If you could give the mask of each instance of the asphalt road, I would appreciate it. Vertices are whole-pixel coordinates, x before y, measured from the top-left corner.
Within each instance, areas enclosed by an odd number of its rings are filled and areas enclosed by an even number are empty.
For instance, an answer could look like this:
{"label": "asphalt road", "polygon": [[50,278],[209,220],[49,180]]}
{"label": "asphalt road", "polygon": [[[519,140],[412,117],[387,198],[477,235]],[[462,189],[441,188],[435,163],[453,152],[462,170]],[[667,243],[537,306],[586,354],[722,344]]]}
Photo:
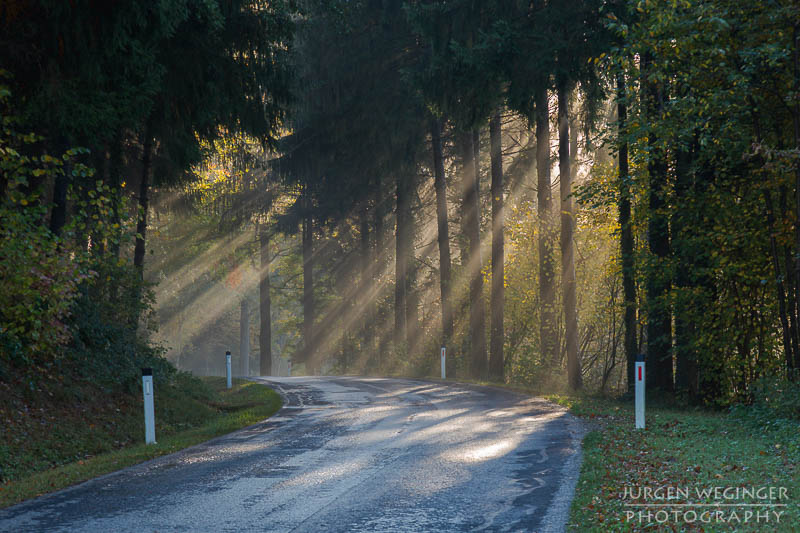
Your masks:
{"label": "asphalt road", "polygon": [[320,377],[262,379],[284,395],[285,407],[268,421],[195,447],[0,511],[0,531],[17,532],[318,532],[563,531],[580,461],[580,424],[552,403],[496,389],[398,379]]}

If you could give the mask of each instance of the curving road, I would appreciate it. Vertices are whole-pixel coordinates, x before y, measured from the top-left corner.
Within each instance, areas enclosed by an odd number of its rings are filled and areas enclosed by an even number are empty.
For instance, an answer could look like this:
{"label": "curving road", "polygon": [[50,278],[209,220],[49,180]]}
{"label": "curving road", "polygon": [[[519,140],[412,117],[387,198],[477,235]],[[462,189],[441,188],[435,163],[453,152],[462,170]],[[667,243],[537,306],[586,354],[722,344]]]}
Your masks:
{"label": "curving road", "polygon": [[491,388],[399,379],[331,377],[301,378],[257,378],[283,394],[284,408],[266,422],[179,452],[0,511],[0,532],[241,532],[245,531],[316,532],[563,531],[578,470],[581,428],[577,420],[547,401]]}

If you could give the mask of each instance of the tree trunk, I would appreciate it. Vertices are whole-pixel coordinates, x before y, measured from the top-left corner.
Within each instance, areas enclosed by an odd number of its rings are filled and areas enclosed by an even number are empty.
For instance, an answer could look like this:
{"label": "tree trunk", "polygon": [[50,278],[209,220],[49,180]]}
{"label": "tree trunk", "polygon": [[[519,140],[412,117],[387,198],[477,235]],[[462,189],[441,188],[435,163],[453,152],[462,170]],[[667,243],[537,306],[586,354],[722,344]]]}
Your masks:
{"label": "tree trunk", "polygon": [[384,227],[386,212],[386,205],[381,185],[383,180],[377,175],[372,205],[373,227],[374,242],[372,248],[372,290],[375,297],[369,301],[369,323],[372,330],[374,352],[370,362],[370,367],[380,369],[382,364],[382,356],[387,340],[385,333],[384,323],[380,310],[379,302],[384,294],[384,288],[382,282],[386,260],[386,244]]}
{"label": "tree trunk", "polygon": [[769,189],[765,188],[763,192],[765,201],[767,223],[770,236],[770,247],[775,273],[776,286],[779,308],[779,316],[781,324],[787,374],[791,375],[793,360],[790,330],[786,306],[786,294],[783,281],[783,274],[780,268],[780,262],[778,249],[775,237],[775,221],[772,198]]}
{"label": "tree trunk", "polygon": [[[653,387],[666,391],[673,391],[673,368],[671,347],[672,341],[672,320],[669,297],[671,283],[666,263],[670,254],[669,229],[668,217],[663,212],[667,207],[665,196],[668,185],[666,160],[658,139],[652,134],[648,140],[649,207],[648,238],[650,251],[653,257],[653,263],[648,270],[646,285],[648,317],[647,323],[648,381]],[[655,82],[646,79],[650,61],[646,54],[642,61],[642,69],[645,79],[643,84],[646,114],[651,123],[657,123],[663,110],[664,99],[663,92]]]}
{"label": "tree trunk", "polygon": [[[372,293],[373,279],[373,271],[371,258],[370,239],[369,207],[367,207],[360,214],[359,226],[360,249],[359,268],[360,271],[358,296],[359,300],[366,302],[371,302],[376,296]],[[366,355],[372,350],[373,342],[373,335],[369,305],[369,303],[358,311],[361,315],[360,319],[361,325],[361,343],[360,352],[362,356]]]}
{"label": "tree trunk", "polygon": [[[113,258],[118,261],[120,258],[121,244],[123,231],[122,224],[123,194],[121,177],[123,141],[121,133],[117,133],[114,138],[112,143],[110,155],[110,171],[109,182],[111,191],[110,192],[112,198],[111,205],[111,221],[112,225],[110,241],[110,252]],[[109,285],[109,297],[113,302],[118,298],[121,280],[111,278]],[[131,322],[130,317],[127,322]]]}
{"label": "tree trunk", "polygon": [[248,300],[244,297],[241,302],[240,329],[240,375],[245,378],[249,376],[250,341],[250,333],[249,328],[250,318]]}
{"label": "tree trunk", "polygon": [[145,131],[142,143],[143,147],[142,158],[142,173],[140,185],[138,201],[139,205],[138,211],[134,257],[134,266],[138,269],[141,280],[143,279],[146,238],[147,220],[149,205],[149,189],[152,165],[153,139],[148,125]]}
{"label": "tree trunk", "polygon": [[70,184],[71,162],[68,160],[55,177],[53,188],[53,205],[51,209],[51,214],[49,227],[52,233],[58,236],[60,235],[66,222],[67,202],[68,189]]}
{"label": "tree trunk", "polygon": [[537,196],[539,227],[539,247],[540,331],[540,338],[542,361],[545,365],[555,366],[558,355],[555,294],[555,266],[554,261],[555,237],[552,208],[549,107],[547,89],[538,89],[535,95],[536,115],[537,175]]}
{"label": "tree trunk", "polygon": [[492,213],[492,269],[490,347],[489,376],[493,381],[504,382],[504,241],[503,182],[501,120],[499,108],[490,120],[490,142]]}
{"label": "tree trunk", "polygon": [[385,204],[381,185],[382,179],[378,175],[373,195],[374,239],[374,245],[372,251],[372,284],[375,297],[370,300],[369,305],[370,312],[369,321],[375,342],[374,366],[380,369],[382,365],[382,355],[386,340],[380,316],[379,300],[383,294],[383,288],[381,284],[385,262],[385,232],[384,228]]}
{"label": "tree trunk", "polygon": [[121,216],[123,192],[121,187],[122,157],[123,144],[122,135],[118,133],[114,138],[111,149],[110,158],[110,183],[112,199],[111,214],[112,229],[114,227],[112,240],[110,248],[114,257],[118,259],[120,252],[120,242],[122,234],[122,229]]}
{"label": "tree trunk", "polygon": [[[776,235],[774,209],[770,189],[765,187],[763,191],[768,232],[770,236],[770,247],[776,279],[776,285],[779,308],[779,318],[781,323],[784,349],[785,365],[788,379],[794,379],[794,358],[792,338],[786,305],[786,294],[783,281],[784,277],[780,267],[780,260],[778,248],[775,236]],[[758,115],[755,111],[755,106],[751,99],[750,103],[753,108],[753,123],[755,132],[756,142],[760,144],[762,140],[761,128]],[[794,36],[796,45],[797,34],[795,30]],[[786,276],[789,277],[789,272],[785,272]]]}
{"label": "tree trunk", "polygon": [[[719,346],[705,347],[703,354],[695,352],[696,359],[688,366],[690,402],[700,405],[704,400],[712,402],[720,397],[724,387],[725,375],[724,361],[729,354],[723,353]],[[717,285],[717,275],[707,254],[694,253],[693,258],[695,273],[693,282],[695,291],[692,300],[692,306],[705,314],[718,315],[716,308],[721,289]],[[709,194],[713,194],[717,172],[710,161],[705,161],[694,169],[692,196],[695,200],[700,201]],[[715,214],[706,210],[695,211],[696,220],[691,220],[692,227],[705,228],[714,226]],[[701,150],[696,137],[692,142],[690,153],[695,154]],[[694,329],[694,321],[690,326]]]}
{"label": "tree trunk", "polygon": [[[793,88],[795,96],[792,115],[793,121],[793,137],[795,150],[800,152],[800,101],[797,97],[800,92],[800,53],[798,24],[793,25]],[[795,282],[796,322],[800,321],[800,163],[795,162],[795,231],[794,254]],[[789,370],[789,379],[793,380],[800,379],[798,372],[800,368],[800,351],[796,351],[792,367]]]}
{"label": "tree trunk", "polygon": [[[451,255],[449,237],[446,181],[445,176],[441,137],[441,122],[435,118],[431,123],[432,148],[434,167],[434,184],[436,199],[440,269],[441,316],[442,320],[442,339],[441,344],[452,349],[451,342],[454,330],[451,291]],[[453,357],[448,357],[447,362],[448,366],[446,370],[448,376],[455,377],[455,368],[452,364]],[[435,361],[438,361],[438,353]]]}
{"label": "tree trunk", "polygon": [[[110,181],[111,163],[110,149],[107,144],[101,151],[98,160],[99,168],[101,168],[101,180],[104,185],[108,185]],[[91,252],[98,257],[105,255],[107,248],[107,244],[100,231],[95,231],[91,236]],[[100,210],[96,205],[93,210],[95,215],[99,218],[103,216]]]}
{"label": "tree trunk", "polygon": [[5,198],[7,194],[8,181],[5,172],[0,172],[0,198]]}
{"label": "tree trunk", "polygon": [[260,273],[259,286],[260,320],[259,348],[260,356],[260,375],[265,376],[272,375],[271,324],[270,262],[270,239],[266,230],[262,229],[259,236],[260,252]]}
{"label": "tree trunk", "polygon": [[618,117],[619,157],[619,173],[618,177],[619,197],[620,248],[624,301],[624,323],[625,333],[624,346],[626,361],[626,370],[628,391],[633,391],[635,361],[638,349],[636,334],[636,292],[634,262],[634,241],[631,217],[631,195],[629,181],[628,143],[624,139],[627,117],[627,107],[625,103],[626,91],[624,74],[620,73],[617,78]]}
{"label": "tree trunk", "polygon": [[[796,290],[794,283],[797,279],[792,274],[794,266],[792,259],[791,244],[787,244],[783,247],[785,269],[786,275],[787,311],[792,352],[794,356],[787,359],[787,362],[791,365],[787,369],[787,373],[790,379],[794,378],[796,368],[793,363],[797,360],[800,349],[798,343],[798,323],[797,302],[795,298]],[[788,220],[788,192],[786,186],[782,184],[779,189],[779,202],[782,221]]]}
{"label": "tree trunk", "polygon": [[[675,306],[675,388],[679,391],[691,391],[696,359],[694,351],[694,326],[690,314],[691,304],[685,294],[679,293]],[[687,206],[672,215],[673,254],[677,263],[675,282],[676,287],[688,292],[695,285],[689,272],[697,273],[697,266],[690,242],[691,237],[689,233],[693,222]],[[691,181],[690,173],[691,155],[687,149],[680,145],[680,139],[676,139],[677,148],[675,158],[675,192],[677,205],[688,205]]]}
{"label": "tree trunk", "polygon": [[572,196],[572,177],[570,161],[570,147],[568,97],[568,91],[564,84],[560,84],[557,92],[558,102],[559,144],[559,161],[561,208],[561,250],[563,299],[568,380],[570,388],[574,390],[580,389],[582,385],[580,362],[578,358],[578,342],[576,296],[576,283],[574,257],[574,202]]}
{"label": "tree trunk", "polygon": [[485,379],[487,370],[484,302],[483,297],[482,261],[480,252],[479,201],[479,187],[475,140],[472,132],[467,131],[461,135],[461,144],[463,156],[463,167],[462,180],[464,229],[467,234],[466,262],[464,266],[465,273],[469,280],[469,303],[470,307],[469,346],[470,376],[476,379]]}
{"label": "tree trunk", "polygon": [[414,212],[413,207],[420,204],[417,194],[417,173],[412,170],[406,175],[406,180],[408,204],[405,227],[405,249],[406,283],[405,287],[406,295],[406,333],[405,342],[409,353],[415,353],[419,338],[419,295],[416,289],[416,266],[414,244],[414,240],[416,233]]}
{"label": "tree trunk", "polygon": [[408,283],[409,267],[408,257],[410,248],[408,230],[410,216],[410,193],[408,183],[408,178],[402,171],[398,171],[396,179],[396,225],[395,242],[396,246],[395,253],[395,290],[394,313],[395,328],[394,333],[395,348],[399,348],[407,342]]}
{"label": "tree trunk", "polygon": [[315,352],[316,348],[314,326],[315,308],[313,284],[313,270],[314,266],[313,247],[313,220],[311,210],[310,193],[306,184],[303,193],[303,207],[304,211],[302,229],[303,280],[303,340],[304,344],[303,359],[307,366],[307,373],[316,374]]}

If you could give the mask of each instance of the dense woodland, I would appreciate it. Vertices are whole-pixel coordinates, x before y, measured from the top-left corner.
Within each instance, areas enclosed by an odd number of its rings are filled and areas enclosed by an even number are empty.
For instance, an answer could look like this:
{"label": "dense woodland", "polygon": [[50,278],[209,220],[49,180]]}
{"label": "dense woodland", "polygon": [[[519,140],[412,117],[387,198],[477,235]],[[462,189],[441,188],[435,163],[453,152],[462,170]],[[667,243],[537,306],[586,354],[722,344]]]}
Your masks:
{"label": "dense woodland", "polygon": [[92,0],[6,0],[0,4],[0,351],[0,379],[28,386],[89,371],[112,385],[136,384],[139,366],[154,366],[166,378],[178,368],[209,374],[222,372],[224,351],[252,343],[251,373],[270,374],[291,357],[296,372],[438,376],[440,346],[447,347],[447,377],[510,383],[545,390],[568,389],[624,393],[632,380],[635,355],[647,354],[648,386],[681,403],[717,405],[756,401],[768,382],[773,395],[795,393],[800,359],[800,4],[794,1],[650,0],[171,0],[99,2]]}

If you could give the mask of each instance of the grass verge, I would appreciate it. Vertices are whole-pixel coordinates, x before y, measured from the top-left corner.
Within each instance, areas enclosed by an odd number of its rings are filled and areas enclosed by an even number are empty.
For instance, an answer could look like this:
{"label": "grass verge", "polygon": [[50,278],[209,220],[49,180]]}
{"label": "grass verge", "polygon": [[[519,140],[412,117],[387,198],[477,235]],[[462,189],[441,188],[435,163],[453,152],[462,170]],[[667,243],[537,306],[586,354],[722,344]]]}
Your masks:
{"label": "grass verge", "polygon": [[[732,412],[711,412],[648,405],[646,430],[635,430],[632,403],[577,396],[548,396],[551,400],[568,407],[572,413],[590,421],[596,428],[586,436],[583,445],[584,460],[571,509],[568,531],[581,532],[654,531],[800,531],[800,428],[796,420],[786,420],[757,416],[758,411],[744,407]],[[748,494],[745,490],[755,491],[763,487],[776,487],[777,491]],[[633,507],[632,504],[667,505],[663,507]],[[780,488],[785,488],[784,498],[769,499],[781,495]],[[703,491],[717,489],[721,492],[708,494]]]}
{"label": "grass verge", "polygon": [[282,406],[279,395],[264,385],[244,380],[235,380],[232,390],[225,389],[225,378],[196,378],[183,374],[172,384],[155,388],[157,445],[143,445],[144,429],[141,399],[135,395],[120,395],[109,397],[100,405],[89,398],[59,406],[57,401],[51,401],[49,405],[37,404],[33,407],[17,398],[0,413],[6,427],[0,445],[0,465],[4,480],[0,487],[0,508],[51,492],[163,455],[171,453],[261,421],[275,413]]}

